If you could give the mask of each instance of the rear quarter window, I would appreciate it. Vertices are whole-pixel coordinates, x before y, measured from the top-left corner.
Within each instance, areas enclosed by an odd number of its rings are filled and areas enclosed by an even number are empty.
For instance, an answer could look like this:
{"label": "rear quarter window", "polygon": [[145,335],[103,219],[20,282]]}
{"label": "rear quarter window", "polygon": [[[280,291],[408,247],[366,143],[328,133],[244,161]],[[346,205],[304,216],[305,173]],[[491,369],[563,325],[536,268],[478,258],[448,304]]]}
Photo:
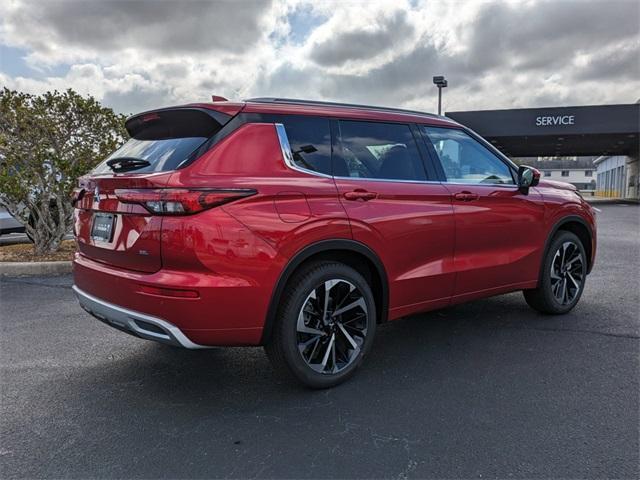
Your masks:
{"label": "rear quarter window", "polygon": [[328,118],[303,116],[274,116],[271,120],[284,126],[291,149],[294,163],[296,167],[314,172],[331,175],[331,138],[329,122]]}

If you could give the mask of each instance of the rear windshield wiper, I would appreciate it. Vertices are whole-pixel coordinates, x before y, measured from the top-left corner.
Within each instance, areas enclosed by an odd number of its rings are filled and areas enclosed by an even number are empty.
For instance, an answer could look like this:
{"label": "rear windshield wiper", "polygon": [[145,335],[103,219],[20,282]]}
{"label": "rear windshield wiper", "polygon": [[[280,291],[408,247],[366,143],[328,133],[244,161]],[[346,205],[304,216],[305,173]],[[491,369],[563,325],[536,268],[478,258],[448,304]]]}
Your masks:
{"label": "rear windshield wiper", "polygon": [[151,163],[144,159],[132,157],[117,157],[107,161],[106,164],[110,169],[117,173],[122,172],[126,172],[146,167],[151,165]]}

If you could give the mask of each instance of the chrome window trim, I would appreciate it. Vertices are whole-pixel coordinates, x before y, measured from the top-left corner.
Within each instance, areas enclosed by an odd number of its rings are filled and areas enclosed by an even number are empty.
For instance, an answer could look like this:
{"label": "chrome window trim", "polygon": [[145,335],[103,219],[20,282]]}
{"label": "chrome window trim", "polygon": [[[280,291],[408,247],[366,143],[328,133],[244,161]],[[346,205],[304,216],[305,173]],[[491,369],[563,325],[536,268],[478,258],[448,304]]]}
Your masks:
{"label": "chrome window trim", "polygon": [[334,176],[333,178],[337,180],[345,180],[368,181],[381,182],[404,183],[427,184],[439,184],[444,183],[439,181],[419,180],[393,179],[376,178],[362,177],[354,177]]}
{"label": "chrome window trim", "polygon": [[517,189],[516,184],[496,184],[484,183],[480,184],[466,183],[461,183],[441,181],[417,180],[384,179],[363,177],[351,177],[335,176],[334,179],[347,180],[374,181],[383,182],[406,183],[431,184],[453,185],[464,186],[499,187],[504,188],[512,188]]}
{"label": "chrome window trim", "polygon": [[453,185],[473,187],[491,187],[512,188],[516,191],[518,188],[516,184],[505,184],[483,183],[468,183],[450,182],[444,181],[440,183],[449,185]]}
{"label": "chrome window trim", "polygon": [[292,152],[284,124],[278,123],[274,123],[280,145],[283,158],[286,166],[295,171],[324,178],[335,178],[331,175],[328,175],[323,173],[311,170],[298,166],[294,161]]}

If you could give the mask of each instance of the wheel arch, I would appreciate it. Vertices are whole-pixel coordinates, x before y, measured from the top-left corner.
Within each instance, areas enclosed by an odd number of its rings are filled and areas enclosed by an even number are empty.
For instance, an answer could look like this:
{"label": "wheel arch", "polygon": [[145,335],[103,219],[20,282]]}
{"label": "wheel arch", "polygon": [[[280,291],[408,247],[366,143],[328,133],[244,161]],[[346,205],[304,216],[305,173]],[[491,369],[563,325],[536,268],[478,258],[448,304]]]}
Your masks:
{"label": "wheel arch", "polygon": [[279,301],[290,278],[302,265],[310,261],[325,259],[339,261],[348,265],[360,272],[370,283],[378,311],[378,323],[386,322],[388,314],[389,291],[387,275],[383,264],[377,254],[364,244],[353,240],[345,239],[333,239],[320,241],[310,245],[297,252],[289,261],[281,273],[272,292],[262,334],[261,344],[266,344],[270,339],[276,319]]}
{"label": "wheel arch", "polygon": [[593,260],[592,256],[594,247],[593,242],[594,234],[592,228],[586,220],[580,216],[576,215],[570,215],[561,218],[555,222],[549,233],[545,242],[544,253],[541,259],[538,278],[539,283],[542,275],[544,262],[550,245],[553,238],[557,232],[562,230],[571,232],[577,235],[583,244],[587,257],[587,273],[590,273],[593,265]]}

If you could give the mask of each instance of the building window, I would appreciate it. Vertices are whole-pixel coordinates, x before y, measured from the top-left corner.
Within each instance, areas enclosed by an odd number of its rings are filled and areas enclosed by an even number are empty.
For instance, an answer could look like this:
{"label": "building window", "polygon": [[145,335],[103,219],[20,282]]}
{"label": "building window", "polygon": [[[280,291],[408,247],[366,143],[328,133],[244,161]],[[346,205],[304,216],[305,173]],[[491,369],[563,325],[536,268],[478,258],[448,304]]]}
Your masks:
{"label": "building window", "polygon": [[592,170],[586,170],[584,174],[586,178],[587,177],[592,177],[592,172],[593,174]]}
{"label": "building window", "polygon": [[544,176],[546,177],[550,177],[551,175],[551,171],[544,171]]}
{"label": "building window", "polygon": [[564,170],[561,172],[561,176],[563,177],[567,177],[569,176],[569,172],[568,170]]}

